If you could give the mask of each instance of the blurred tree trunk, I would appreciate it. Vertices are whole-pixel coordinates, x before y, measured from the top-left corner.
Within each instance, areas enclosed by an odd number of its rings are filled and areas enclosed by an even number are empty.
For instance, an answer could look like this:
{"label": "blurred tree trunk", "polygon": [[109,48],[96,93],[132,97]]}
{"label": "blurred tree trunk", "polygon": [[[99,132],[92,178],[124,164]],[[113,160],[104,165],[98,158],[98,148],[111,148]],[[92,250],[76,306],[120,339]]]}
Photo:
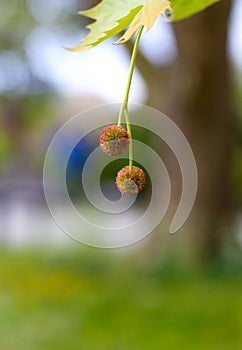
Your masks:
{"label": "blurred tree trunk", "polygon": [[228,23],[232,0],[224,0],[189,19],[173,24],[178,50],[178,58],[172,66],[166,69],[159,67],[149,67],[144,57],[140,56],[138,64],[141,72],[146,79],[149,91],[149,97],[148,104],[168,114],[181,128],[188,140],[193,150],[197,162],[199,181],[198,193],[193,213],[195,225],[192,231],[197,257],[202,260],[210,260],[219,256],[223,243],[223,230],[231,208],[230,187],[230,165],[232,154],[233,130],[233,116],[230,97],[230,88],[229,65],[227,54],[227,43]]}
{"label": "blurred tree trunk", "polygon": [[189,20],[174,24],[174,29],[177,41],[179,56],[179,63],[176,73],[177,77],[172,98],[176,99],[176,113],[181,120],[184,132],[192,147],[197,161],[199,181],[198,195],[195,209],[199,213],[198,223],[201,229],[197,228],[197,234],[194,238],[197,242],[199,256],[203,259],[215,258],[219,255],[223,242],[223,230],[231,207],[230,188],[230,177],[233,135],[233,116],[230,97],[230,91],[229,66],[227,54],[227,44],[228,22],[231,6],[231,0],[224,0]]}

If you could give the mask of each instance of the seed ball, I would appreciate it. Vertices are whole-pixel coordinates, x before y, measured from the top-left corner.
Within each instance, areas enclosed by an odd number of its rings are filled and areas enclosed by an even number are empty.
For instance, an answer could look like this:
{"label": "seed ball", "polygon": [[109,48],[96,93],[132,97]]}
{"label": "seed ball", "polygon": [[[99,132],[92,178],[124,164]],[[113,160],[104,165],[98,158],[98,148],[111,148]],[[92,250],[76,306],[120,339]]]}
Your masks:
{"label": "seed ball", "polygon": [[136,195],[142,191],[144,189],[146,182],[145,174],[143,170],[136,166],[132,166],[131,171],[129,166],[124,166],[118,173],[116,179],[116,185],[119,191],[124,194],[132,195]]}
{"label": "seed ball", "polygon": [[113,125],[109,125],[104,128],[100,135],[100,146],[104,153],[110,156],[115,156],[123,154],[128,148],[129,146],[129,135],[126,129],[125,129],[121,126],[115,124]]}

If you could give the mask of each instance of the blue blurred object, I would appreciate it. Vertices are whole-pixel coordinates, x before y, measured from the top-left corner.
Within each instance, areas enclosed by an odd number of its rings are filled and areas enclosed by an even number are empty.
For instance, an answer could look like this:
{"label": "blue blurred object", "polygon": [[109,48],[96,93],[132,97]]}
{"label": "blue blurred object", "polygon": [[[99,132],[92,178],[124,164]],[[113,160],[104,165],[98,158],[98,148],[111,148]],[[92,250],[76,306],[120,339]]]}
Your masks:
{"label": "blue blurred object", "polygon": [[[80,140],[73,149],[70,157],[68,161],[68,165],[66,171],[66,178],[67,186],[71,199],[80,199],[80,197],[83,197],[82,176],[82,171],[87,158],[90,154],[93,149],[93,144],[88,136]],[[69,140],[64,140],[67,141]]]}
{"label": "blue blurred object", "polygon": [[74,148],[69,159],[68,164],[68,172],[72,173],[73,175],[77,174],[81,174],[83,167],[88,156],[93,148],[92,144],[87,139],[83,138]]}

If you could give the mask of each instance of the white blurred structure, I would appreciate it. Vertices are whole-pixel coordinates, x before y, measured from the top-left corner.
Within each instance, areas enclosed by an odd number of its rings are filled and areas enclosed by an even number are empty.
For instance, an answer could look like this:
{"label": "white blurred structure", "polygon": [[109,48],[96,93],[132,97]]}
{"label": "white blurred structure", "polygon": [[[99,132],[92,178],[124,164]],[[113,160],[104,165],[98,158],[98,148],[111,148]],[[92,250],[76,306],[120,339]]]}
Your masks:
{"label": "white blurred structure", "polygon": [[15,246],[31,244],[41,244],[45,245],[54,244],[67,244],[70,240],[56,224],[53,219],[48,209],[44,199],[41,181],[28,184],[19,184],[3,181],[5,182],[0,184],[0,244]]}

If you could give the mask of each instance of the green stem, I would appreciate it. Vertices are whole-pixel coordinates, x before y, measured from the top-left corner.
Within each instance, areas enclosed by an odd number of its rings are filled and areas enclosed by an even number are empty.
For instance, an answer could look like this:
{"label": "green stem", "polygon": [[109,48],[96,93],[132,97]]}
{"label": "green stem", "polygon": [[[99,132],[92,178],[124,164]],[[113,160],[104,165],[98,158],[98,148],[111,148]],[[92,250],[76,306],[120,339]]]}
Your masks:
{"label": "green stem", "polygon": [[131,58],[130,66],[129,68],[128,79],[126,88],[123,102],[119,115],[118,121],[118,125],[120,126],[122,122],[122,118],[125,110],[127,106],[129,98],[129,94],[134,70],[135,62],[138,50],[138,47],[141,36],[144,26],[141,26],[138,31],[137,37],[136,37],[134,46]]}
{"label": "green stem", "polygon": [[133,160],[133,149],[132,134],[132,130],[129,115],[128,110],[128,106],[126,106],[125,111],[126,123],[127,127],[127,131],[129,135],[130,142],[129,147],[129,168],[130,172],[132,170]]}
{"label": "green stem", "polygon": [[137,37],[136,37],[131,59],[128,76],[128,79],[126,88],[123,102],[119,115],[118,121],[118,125],[120,126],[122,122],[122,118],[125,111],[126,124],[127,126],[127,131],[129,135],[130,140],[129,151],[129,165],[130,171],[131,171],[133,163],[133,150],[132,133],[130,120],[128,110],[128,103],[131,84],[134,70],[136,57],[137,55],[139,42],[141,37],[144,26],[141,26],[138,31]]}

